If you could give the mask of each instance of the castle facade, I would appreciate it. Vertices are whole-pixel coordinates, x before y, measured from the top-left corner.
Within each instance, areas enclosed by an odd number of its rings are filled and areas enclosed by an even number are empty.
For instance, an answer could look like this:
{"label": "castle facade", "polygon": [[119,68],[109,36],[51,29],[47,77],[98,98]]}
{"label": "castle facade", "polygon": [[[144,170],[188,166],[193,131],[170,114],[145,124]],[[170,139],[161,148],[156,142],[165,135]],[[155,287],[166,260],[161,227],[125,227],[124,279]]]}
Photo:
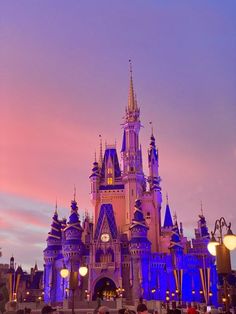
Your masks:
{"label": "castle facade", "polygon": [[[139,141],[140,123],[140,112],[134,91],[132,71],[130,71],[129,93],[123,126],[123,138],[121,152],[122,170],[115,146],[106,145],[104,155],[101,148],[98,162],[94,161],[90,177],[91,189],[91,199],[93,206],[93,221],[87,214],[81,223],[75,196],[71,203],[71,212],[68,220],[58,218],[57,209],[52,219],[51,229],[48,234],[47,241],[47,246],[44,251],[45,268],[44,273],[44,298],[46,303],[59,304],[71,295],[70,278],[62,278],[60,274],[61,269],[66,268],[72,273],[78,274],[78,283],[74,290],[77,300],[94,300],[98,297],[105,299],[112,299],[121,296],[131,303],[141,297],[147,300],[176,301],[188,302],[195,301],[217,304],[217,276],[213,257],[207,252],[207,245],[209,241],[209,235],[204,214],[200,212],[194,239],[188,240],[184,235],[182,223],[178,223],[176,216],[172,217],[168,202],[163,210],[159,171],[159,157],[153,132],[152,131],[148,153],[148,176],[144,175],[143,166],[142,150]],[[85,264],[88,268],[88,273],[84,278],[77,273],[79,268]],[[164,215],[163,224],[161,219]]]}

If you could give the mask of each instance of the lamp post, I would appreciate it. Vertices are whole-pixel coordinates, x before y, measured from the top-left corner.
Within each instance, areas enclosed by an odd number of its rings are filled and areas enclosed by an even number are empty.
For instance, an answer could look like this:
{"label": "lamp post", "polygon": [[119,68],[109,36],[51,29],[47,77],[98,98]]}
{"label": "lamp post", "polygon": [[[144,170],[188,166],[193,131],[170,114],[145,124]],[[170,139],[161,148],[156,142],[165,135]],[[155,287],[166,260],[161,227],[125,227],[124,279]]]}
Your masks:
{"label": "lamp post", "polygon": [[[78,280],[78,271],[73,271],[71,268],[70,272],[67,268],[63,267],[65,268],[61,269],[60,274],[63,279],[67,278],[69,275],[69,288],[72,292],[72,314],[75,314],[74,307],[75,309],[75,290],[77,289],[79,281]],[[81,266],[79,269],[79,275],[83,277],[87,275],[88,271],[88,267],[86,266]]]}
{"label": "lamp post", "polygon": [[[209,252],[214,256],[216,256],[216,261],[217,273],[223,275],[223,280],[224,298],[222,298],[222,302],[226,304],[225,305],[226,313],[229,309],[229,300],[228,296],[227,287],[226,277],[231,271],[230,251],[236,249],[236,237],[233,233],[231,229],[231,223],[227,224],[225,219],[226,218],[222,217],[216,220],[214,230],[211,234],[212,235],[207,247]],[[224,226],[227,230],[227,234],[223,236],[223,230]],[[217,230],[219,234],[218,238],[219,240],[218,242],[215,236]]]}

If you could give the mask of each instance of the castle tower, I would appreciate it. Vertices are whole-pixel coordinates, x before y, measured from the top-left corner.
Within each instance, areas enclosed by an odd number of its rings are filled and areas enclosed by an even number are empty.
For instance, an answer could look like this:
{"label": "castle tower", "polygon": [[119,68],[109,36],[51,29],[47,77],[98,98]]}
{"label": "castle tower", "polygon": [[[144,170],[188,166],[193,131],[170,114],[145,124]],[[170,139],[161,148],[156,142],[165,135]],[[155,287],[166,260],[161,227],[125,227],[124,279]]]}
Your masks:
{"label": "castle tower", "polygon": [[149,257],[151,250],[151,242],[147,239],[148,228],[146,224],[141,205],[141,202],[138,198],[135,203],[134,217],[130,226],[131,237],[129,246],[130,250],[132,266],[132,279],[131,277],[133,299],[136,299],[140,297],[145,297],[149,290],[148,283],[150,282],[146,279],[150,277],[148,264],[149,262]]}
{"label": "castle tower", "polygon": [[80,265],[81,257],[84,252],[84,245],[81,239],[83,230],[80,223],[77,204],[76,200],[75,199],[71,201],[71,212],[66,226],[63,230],[64,234],[63,248],[63,254],[64,258],[67,268],[73,270],[73,271],[77,271]]}
{"label": "castle tower", "polygon": [[47,241],[47,246],[44,252],[44,259],[45,263],[44,268],[45,277],[44,286],[44,299],[46,303],[54,303],[58,301],[63,301],[63,291],[57,287],[61,285],[57,283],[61,281],[60,274],[58,274],[57,270],[58,256],[61,256],[62,243],[61,228],[61,223],[58,219],[57,207],[52,218],[51,229],[48,234]]}
{"label": "castle tower", "polygon": [[136,198],[141,198],[143,193],[145,183],[143,171],[142,161],[141,154],[141,150],[139,146],[139,133],[141,124],[139,117],[140,113],[134,93],[132,72],[131,63],[130,65],[130,85],[129,90],[128,105],[126,109],[126,112],[124,124],[124,130],[122,150],[123,168],[123,180],[125,187],[125,219],[126,229],[128,230],[131,219],[133,216],[133,210]]}
{"label": "castle tower", "polygon": [[148,161],[149,175],[148,179],[149,187],[149,194],[151,195],[151,199],[154,206],[152,207],[149,206],[150,220],[149,229],[150,227],[149,238],[152,243],[152,251],[160,251],[160,247],[161,225],[161,209],[162,197],[160,183],[159,169],[158,156],[158,151],[156,147],[154,135],[152,130],[150,145],[148,153]]}
{"label": "castle tower", "polygon": [[[99,184],[100,186],[100,171],[98,161],[97,163],[96,158],[95,156],[95,160],[93,163],[92,173],[89,178],[90,180],[91,188],[90,192],[91,200],[92,204],[95,209],[95,213],[97,213],[100,201]],[[97,218],[96,216],[95,220]]]}
{"label": "castle tower", "polygon": [[148,160],[149,176],[148,178],[150,192],[151,191],[159,188],[160,179],[159,174],[158,151],[157,148],[156,149],[155,138],[152,132],[150,140],[150,147],[148,153]]}
{"label": "castle tower", "polygon": [[[64,236],[62,250],[63,255],[64,259],[64,264],[66,268],[73,272],[73,275],[79,277],[78,271],[80,266],[84,263],[83,256],[86,258],[85,253],[85,246],[82,241],[82,237],[83,229],[79,218],[78,209],[77,203],[75,199],[75,193],[74,198],[71,202],[71,212],[69,217],[69,221],[67,222],[66,226],[63,230]],[[79,287],[75,287],[75,295],[77,300],[81,299],[84,292],[84,281],[80,284],[82,285],[80,290]],[[70,278],[65,278],[67,279],[64,285],[64,290],[70,286],[69,283]]]}

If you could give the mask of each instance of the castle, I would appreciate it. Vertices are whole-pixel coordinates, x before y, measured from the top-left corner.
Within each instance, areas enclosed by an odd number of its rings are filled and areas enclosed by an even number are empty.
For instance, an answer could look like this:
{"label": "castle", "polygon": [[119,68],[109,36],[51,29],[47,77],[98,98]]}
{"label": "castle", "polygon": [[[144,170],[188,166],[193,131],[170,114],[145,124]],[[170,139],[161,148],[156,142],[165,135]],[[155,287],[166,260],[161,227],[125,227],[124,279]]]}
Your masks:
{"label": "castle", "polygon": [[[123,139],[121,151],[122,169],[120,167],[117,151],[115,146],[106,145],[104,155],[100,147],[99,161],[94,161],[90,177],[91,189],[91,198],[93,206],[93,222],[87,213],[83,222],[80,221],[76,197],[71,201],[71,212],[69,218],[60,220],[56,209],[52,221],[51,228],[47,238],[47,246],[44,251],[44,298],[46,303],[59,304],[70,296],[70,280],[61,277],[60,270],[66,268],[72,273],[77,273],[80,266],[87,265],[88,273],[84,278],[79,275],[78,284],[75,288],[75,295],[77,300],[94,300],[98,297],[105,299],[112,299],[121,296],[131,303],[141,297],[147,300],[176,301],[189,302],[193,301],[217,304],[217,276],[213,258],[207,251],[209,236],[205,218],[201,211],[195,233],[195,238],[190,241],[184,236],[182,224],[178,224],[177,217],[172,217],[168,201],[164,210],[162,204],[162,197],[159,172],[159,158],[153,131],[150,138],[150,144],[148,152],[148,176],[144,176],[142,150],[139,141],[140,123],[140,112],[134,91],[132,69],[130,69],[130,77],[128,103],[125,111]],[[162,211],[164,216],[163,225],[161,221]]]}

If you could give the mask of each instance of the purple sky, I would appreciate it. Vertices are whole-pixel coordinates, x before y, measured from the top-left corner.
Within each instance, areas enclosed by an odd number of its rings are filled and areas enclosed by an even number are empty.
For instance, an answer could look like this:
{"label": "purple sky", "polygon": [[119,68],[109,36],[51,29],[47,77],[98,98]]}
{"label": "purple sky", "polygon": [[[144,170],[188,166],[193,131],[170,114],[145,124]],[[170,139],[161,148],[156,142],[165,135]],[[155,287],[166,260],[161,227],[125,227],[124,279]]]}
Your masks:
{"label": "purple sky", "polygon": [[[146,168],[150,132],[149,121],[153,122],[156,139],[159,149],[163,196],[168,192],[171,209],[177,212],[178,220],[183,222],[186,235],[193,236],[193,230],[196,226],[201,202],[211,231],[216,219],[225,216],[226,220],[232,222],[232,229],[236,233],[236,195],[235,191],[236,173],[236,2],[216,0],[146,1],[74,1],[21,1],[0,1],[0,211],[0,245],[3,255],[0,262],[8,262],[13,252],[17,263],[27,269],[36,261],[42,266],[42,254],[57,198],[60,217],[68,217],[70,201],[73,196],[73,185],[77,187],[78,204],[82,215],[85,208],[91,210],[89,195],[89,178],[95,150],[98,152],[99,133],[108,144],[116,143],[120,151],[122,132],[121,126],[128,95],[128,58],[133,60],[134,83],[141,111],[143,160]],[[233,253],[233,264],[236,269],[236,253]]]}

